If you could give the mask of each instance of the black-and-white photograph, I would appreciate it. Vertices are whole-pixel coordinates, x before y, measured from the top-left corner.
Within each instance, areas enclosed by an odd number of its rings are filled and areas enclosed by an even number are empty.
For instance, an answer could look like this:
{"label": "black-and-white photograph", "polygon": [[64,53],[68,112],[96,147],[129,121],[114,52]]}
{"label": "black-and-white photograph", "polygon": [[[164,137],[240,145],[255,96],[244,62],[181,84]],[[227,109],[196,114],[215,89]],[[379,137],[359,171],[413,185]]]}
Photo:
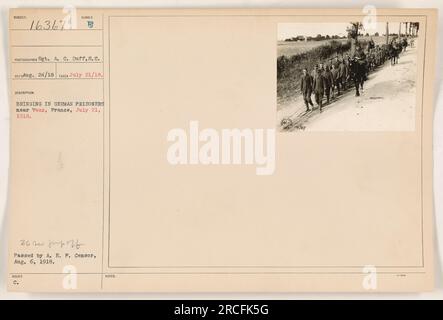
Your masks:
{"label": "black-and-white photograph", "polygon": [[347,23],[279,23],[278,28],[277,59],[277,129],[281,132],[310,131],[413,131],[415,127],[417,69],[418,46],[420,27],[418,22],[378,22],[368,26],[360,22]]}

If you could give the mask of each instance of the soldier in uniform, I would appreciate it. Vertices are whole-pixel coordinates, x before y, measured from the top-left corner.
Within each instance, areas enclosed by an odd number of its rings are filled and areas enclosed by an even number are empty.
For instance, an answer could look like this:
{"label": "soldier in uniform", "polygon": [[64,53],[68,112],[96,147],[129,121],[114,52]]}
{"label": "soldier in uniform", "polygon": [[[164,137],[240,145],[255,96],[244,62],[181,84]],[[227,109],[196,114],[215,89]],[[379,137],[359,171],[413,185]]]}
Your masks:
{"label": "soldier in uniform", "polygon": [[367,63],[368,71],[372,71],[374,69],[375,65],[374,49],[370,49],[370,50],[367,56]]}
{"label": "soldier in uniform", "polygon": [[340,60],[338,67],[338,82],[339,86],[338,90],[340,95],[340,89],[343,90],[345,90],[345,86],[347,77],[347,69],[345,61],[344,60]]}
{"label": "soldier in uniform", "polygon": [[375,48],[375,43],[372,37],[371,37],[368,43],[368,52]]}
{"label": "soldier in uniform", "polygon": [[323,68],[323,73],[325,88],[325,93],[327,101],[328,105],[330,101],[331,91],[333,83],[332,75],[330,71],[329,66],[327,66]]}
{"label": "soldier in uniform", "polygon": [[390,48],[390,51],[391,65],[394,65],[398,63],[400,47],[398,42],[396,38],[392,40]]}
{"label": "soldier in uniform", "polygon": [[314,78],[315,76],[319,71],[319,66],[317,65],[316,64],[314,68],[311,72],[311,77]]}
{"label": "soldier in uniform", "polygon": [[405,52],[406,52],[407,46],[408,46],[408,42],[406,37],[405,36],[402,40],[402,46]]}
{"label": "soldier in uniform", "polygon": [[325,69],[328,68],[330,70],[332,66],[334,63],[334,59],[332,58],[331,57],[326,65],[325,64]]}
{"label": "soldier in uniform", "polygon": [[311,99],[311,97],[313,86],[313,78],[308,73],[306,68],[303,69],[303,74],[301,78],[300,84],[301,88],[301,94],[302,92],[304,102],[306,106],[306,110],[307,112],[311,110],[309,107],[310,104],[313,108],[313,103]]}
{"label": "soldier in uniform", "polygon": [[325,81],[322,72],[316,72],[314,77],[313,78],[313,91],[315,96],[315,100],[320,110],[320,112],[322,112],[323,104],[323,99],[325,88]]}
{"label": "soldier in uniform", "polygon": [[389,46],[385,44],[383,44],[381,48],[381,64],[384,64],[389,57],[388,58],[389,52]]}
{"label": "soldier in uniform", "polygon": [[377,45],[375,49],[375,66],[377,67],[381,65],[381,53],[379,45]]}
{"label": "soldier in uniform", "polygon": [[340,57],[339,59],[338,54],[335,58],[334,63],[335,68],[338,69],[338,68],[340,64]]}
{"label": "soldier in uniform", "polygon": [[346,54],[346,58],[344,62],[345,66],[345,70],[346,72],[345,76],[344,87],[347,88],[351,77],[350,66],[351,62],[351,58],[349,54]]}
{"label": "soldier in uniform", "polygon": [[332,86],[332,97],[334,97],[334,93],[335,87],[337,90],[337,96],[340,95],[340,84],[338,68],[333,64],[331,69],[332,81],[333,85]]}
{"label": "soldier in uniform", "polygon": [[368,71],[367,59],[366,55],[360,45],[357,45],[356,47],[356,51],[354,57],[355,60],[363,67],[364,71],[364,81],[368,80],[367,79]]}

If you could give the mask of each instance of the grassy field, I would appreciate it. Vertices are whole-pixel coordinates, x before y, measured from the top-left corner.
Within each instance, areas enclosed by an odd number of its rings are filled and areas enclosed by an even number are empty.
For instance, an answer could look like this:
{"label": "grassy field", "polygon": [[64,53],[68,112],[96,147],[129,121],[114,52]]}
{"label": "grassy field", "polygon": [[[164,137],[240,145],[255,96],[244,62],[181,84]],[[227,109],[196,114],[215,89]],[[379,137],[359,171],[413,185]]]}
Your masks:
{"label": "grassy field", "polygon": [[[306,52],[312,49],[329,43],[332,40],[324,40],[322,41],[310,41],[306,42],[302,41],[293,42],[283,41],[278,41],[277,48],[277,53],[278,57],[283,56],[283,55],[288,57]],[[338,41],[345,43],[348,39],[339,39]]]}
{"label": "grassy field", "polygon": [[[302,41],[292,42],[282,41],[278,41],[277,46],[277,53],[278,57],[283,56],[283,55],[289,57],[298,54],[306,52],[314,48],[330,43],[333,40],[325,40],[321,41],[310,41],[306,42]],[[377,37],[373,36],[372,38],[376,44],[382,44],[386,42],[386,38],[382,36]],[[358,39],[366,42],[371,38],[363,36]],[[333,41],[338,41],[343,43],[347,43],[347,39],[338,39]]]}

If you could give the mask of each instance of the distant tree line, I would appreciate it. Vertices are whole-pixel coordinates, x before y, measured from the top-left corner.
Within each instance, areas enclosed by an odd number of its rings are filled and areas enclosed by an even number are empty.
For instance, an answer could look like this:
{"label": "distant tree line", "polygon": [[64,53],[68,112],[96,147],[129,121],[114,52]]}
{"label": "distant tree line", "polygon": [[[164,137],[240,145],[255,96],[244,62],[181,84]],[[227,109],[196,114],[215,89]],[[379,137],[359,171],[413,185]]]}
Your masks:
{"label": "distant tree line", "polygon": [[324,35],[318,34],[318,35],[314,37],[310,36],[304,37],[306,36],[298,36],[285,39],[284,41],[288,42],[301,41],[313,41],[332,40],[344,39],[348,38],[346,36],[332,35],[333,36],[328,35]]}
{"label": "distant tree line", "polygon": [[[356,42],[359,36],[364,36],[366,37],[373,36],[377,37],[380,36],[379,32],[375,32],[372,36],[368,33],[362,34],[364,33],[359,32],[363,30],[363,24],[359,22],[353,22],[346,28],[347,34],[342,36],[336,35],[323,35],[319,34],[314,37],[312,36],[304,36],[300,35],[293,37],[287,38],[283,41],[287,42],[308,41],[336,40],[341,39],[350,39]],[[399,29],[398,33],[389,32],[389,23],[386,23],[386,33],[382,34],[382,36],[397,36],[417,36],[419,29],[419,23],[415,22],[405,22],[399,24]],[[405,27],[401,28],[403,24]]]}
{"label": "distant tree line", "polygon": [[[297,36],[284,39],[285,42],[309,41],[315,41],[332,40],[347,39],[351,36],[347,35],[341,35],[343,36],[336,35],[332,35],[332,36],[328,35],[324,35],[318,34],[318,35],[314,37],[310,36],[304,37],[306,36]],[[373,36],[377,37],[381,35],[377,32],[373,34],[372,35],[368,33],[364,34],[362,33],[357,34],[360,36],[367,36],[365,37]]]}

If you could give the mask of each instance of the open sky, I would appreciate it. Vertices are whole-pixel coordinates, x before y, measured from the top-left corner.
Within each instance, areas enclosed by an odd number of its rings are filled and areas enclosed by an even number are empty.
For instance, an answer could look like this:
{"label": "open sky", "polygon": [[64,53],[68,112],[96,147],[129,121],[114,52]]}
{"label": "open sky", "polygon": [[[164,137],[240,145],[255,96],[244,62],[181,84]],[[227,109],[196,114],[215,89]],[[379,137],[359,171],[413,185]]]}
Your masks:
{"label": "open sky", "polygon": [[[314,36],[314,38],[317,34],[333,36],[332,35],[347,36],[346,28],[351,24],[349,23],[326,23],[317,22],[313,23],[278,23],[278,40],[282,40],[300,35],[301,36]],[[376,23],[374,28],[368,28],[361,31],[363,34],[368,33],[372,36],[376,31],[381,35],[385,33],[386,27],[386,22]],[[399,27],[399,22],[389,22],[389,33],[398,33]],[[404,23],[402,26],[402,32],[406,31]]]}

